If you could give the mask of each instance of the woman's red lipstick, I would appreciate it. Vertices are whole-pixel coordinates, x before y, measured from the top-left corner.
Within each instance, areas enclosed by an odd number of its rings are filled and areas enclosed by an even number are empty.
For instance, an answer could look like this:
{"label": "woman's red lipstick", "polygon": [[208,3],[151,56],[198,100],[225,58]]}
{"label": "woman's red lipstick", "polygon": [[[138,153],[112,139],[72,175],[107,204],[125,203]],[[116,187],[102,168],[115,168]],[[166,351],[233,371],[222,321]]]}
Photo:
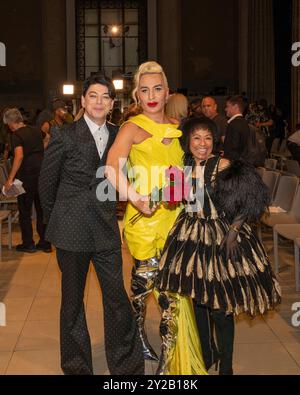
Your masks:
{"label": "woman's red lipstick", "polygon": [[153,107],[152,108],[157,106],[158,104],[158,102],[150,102],[147,104],[149,107]]}

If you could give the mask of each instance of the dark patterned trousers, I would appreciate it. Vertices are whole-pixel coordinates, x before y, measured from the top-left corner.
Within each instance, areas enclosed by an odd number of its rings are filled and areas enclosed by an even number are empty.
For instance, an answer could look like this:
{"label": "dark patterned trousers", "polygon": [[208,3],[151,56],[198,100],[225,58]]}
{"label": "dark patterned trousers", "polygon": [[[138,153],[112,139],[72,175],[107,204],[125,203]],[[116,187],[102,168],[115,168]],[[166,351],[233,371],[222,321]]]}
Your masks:
{"label": "dark patterned trousers", "polygon": [[102,291],[104,318],[105,348],[108,367],[111,374],[116,375],[144,374],[144,362],[141,343],[137,326],[129,300],[123,284],[122,263],[121,250],[102,252],[73,252],[57,249],[57,259],[62,275],[62,296],[60,318],[60,332],[61,366],[64,374],[77,374],[88,375],[93,374],[91,343],[86,321],[85,311],[83,302],[85,285],[90,262],[92,260]]}

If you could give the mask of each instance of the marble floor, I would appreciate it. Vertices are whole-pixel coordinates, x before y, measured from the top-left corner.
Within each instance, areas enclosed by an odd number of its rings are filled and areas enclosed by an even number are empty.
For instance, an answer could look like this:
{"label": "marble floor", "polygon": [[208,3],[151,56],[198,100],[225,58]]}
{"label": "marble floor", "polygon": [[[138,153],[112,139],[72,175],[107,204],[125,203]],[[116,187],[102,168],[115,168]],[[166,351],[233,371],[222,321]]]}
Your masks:
{"label": "marble floor", "polygon": [[[2,263],[0,261],[0,302],[6,305],[6,326],[0,326],[0,375],[60,375],[59,343],[60,274],[56,263],[55,252],[48,254],[41,252],[33,254],[20,253],[7,249],[7,240],[6,227],[4,227]],[[236,375],[300,375],[300,326],[294,328],[291,323],[293,302],[300,302],[300,293],[295,293],[294,280],[293,245],[284,241],[280,249],[281,269],[279,277],[283,293],[283,302],[276,312],[252,320],[244,316],[237,318],[234,359],[234,370]],[[85,297],[87,319],[92,341],[94,370],[95,374],[108,374],[104,350],[101,292],[92,268],[88,276]],[[147,329],[151,343],[158,353],[160,348],[159,328],[159,311],[154,300],[150,298],[147,317]],[[129,286],[132,261],[125,244],[123,244],[124,274],[127,291]],[[270,232],[263,232],[264,242],[272,260],[272,240]],[[13,226],[13,244],[17,245],[21,240],[18,225]],[[156,363],[147,362],[146,370],[148,374],[155,374]],[[211,369],[210,374],[217,374]]]}

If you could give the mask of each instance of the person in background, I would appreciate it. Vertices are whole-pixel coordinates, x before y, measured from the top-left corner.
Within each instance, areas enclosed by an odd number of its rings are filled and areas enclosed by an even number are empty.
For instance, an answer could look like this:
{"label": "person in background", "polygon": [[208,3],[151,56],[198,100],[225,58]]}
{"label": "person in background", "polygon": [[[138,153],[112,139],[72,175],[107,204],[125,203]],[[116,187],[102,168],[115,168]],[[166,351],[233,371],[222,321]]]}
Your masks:
{"label": "person in background", "polygon": [[199,117],[203,116],[202,109],[202,98],[195,98],[197,99],[193,99],[190,103],[190,112],[189,116],[192,117]]}
{"label": "person in background", "polygon": [[110,122],[118,126],[122,125],[123,119],[122,113],[120,109],[116,107],[112,110],[110,118]]}
{"label": "person in background", "polygon": [[43,134],[43,138],[44,146],[46,149],[49,143],[51,133],[51,129],[57,128],[59,129],[67,123],[68,110],[64,101],[58,99],[53,102],[52,106],[53,110],[53,118],[49,121],[47,121],[42,125],[41,129]]}
{"label": "person in background", "polygon": [[82,106],[77,113],[74,119],[74,123],[75,122],[82,118],[85,112],[85,110]]}
{"label": "person in background", "polygon": [[128,109],[124,115],[124,122],[128,121],[131,118],[141,113],[142,110],[141,109],[139,105],[134,102],[129,105]]}
{"label": "person in background", "polygon": [[227,99],[225,111],[228,118],[228,125],[224,142],[224,157],[230,160],[234,160],[241,159],[243,155],[247,150],[248,144],[249,146],[250,130],[248,124],[243,115],[245,107],[245,104],[242,96],[236,95],[237,96],[232,96]]}
{"label": "person in background", "polygon": [[223,150],[224,141],[225,141],[226,132],[228,125],[228,119],[223,115],[218,113],[218,109],[216,100],[212,97],[211,96],[207,96],[203,98],[202,103],[202,109],[203,115],[204,115],[213,121],[214,121],[217,127],[218,132],[218,136],[217,136],[219,143],[217,147],[216,148],[219,152]]}
{"label": "person in background", "polygon": [[182,94],[178,93],[173,93],[175,94],[170,95],[168,101],[166,105],[166,114],[168,117],[172,122],[172,123],[180,125],[183,120],[187,118],[188,114],[188,101],[186,97]]}
{"label": "person in background", "polygon": [[[46,252],[51,252],[51,244],[45,240],[45,233],[46,227],[43,222],[43,215],[38,190],[38,182],[44,154],[42,135],[40,131],[33,127],[25,125],[23,118],[18,109],[12,108],[5,111],[3,116],[3,120],[8,126],[12,132],[12,144],[14,155],[12,167],[5,185],[6,190],[10,188],[16,178],[23,182],[25,192],[17,197],[18,202],[19,216],[22,238],[22,243],[16,246],[17,252],[24,252],[33,253],[39,250]],[[32,221],[31,216],[33,203],[36,211],[36,224],[37,232],[40,238],[39,242],[35,245],[33,238]]]}

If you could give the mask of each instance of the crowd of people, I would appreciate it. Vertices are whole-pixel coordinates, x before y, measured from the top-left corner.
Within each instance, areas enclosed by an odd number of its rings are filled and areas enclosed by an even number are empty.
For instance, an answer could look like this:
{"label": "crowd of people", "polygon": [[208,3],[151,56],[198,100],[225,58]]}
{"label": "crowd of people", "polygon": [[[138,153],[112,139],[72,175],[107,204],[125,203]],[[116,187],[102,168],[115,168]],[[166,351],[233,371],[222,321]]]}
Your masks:
{"label": "crowd of people", "polygon": [[[269,206],[268,190],[255,168],[268,154],[271,139],[285,137],[285,125],[280,111],[274,107],[267,108],[265,101],[248,105],[240,94],[226,99],[225,115],[218,108],[216,97],[208,96],[190,101],[180,93],[170,94],[167,77],[159,63],[151,61],[140,65],[134,77],[133,103],[122,112],[114,107],[115,89],[111,79],[97,73],[84,81],[81,102],[82,108],[74,119],[63,101],[58,99],[53,102],[52,113],[42,112],[37,118],[35,127],[26,124],[20,111],[14,108],[3,111],[3,124],[13,133],[2,133],[2,151],[5,161],[12,154],[12,165],[5,187],[8,191],[16,177],[23,182],[25,193],[18,196],[19,217],[23,243],[16,247],[18,251],[31,253],[39,249],[49,253],[55,245],[58,264],[62,274],[60,324],[61,367],[65,374],[93,374],[91,343],[87,326],[83,300],[87,273],[91,260],[102,290],[106,356],[110,374],[144,374],[144,360],[158,361],[157,375],[205,375],[214,363],[218,366],[220,375],[233,375],[234,317],[242,313],[254,316],[275,309],[281,300],[280,287],[272,271],[268,257],[252,227]],[[124,238],[133,258],[130,299],[123,285],[121,243],[116,212],[117,201],[107,197],[114,195],[127,202],[124,220]],[[160,355],[156,354],[148,340],[145,325],[148,298],[153,293],[161,312],[160,333],[162,342]],[[168,173],[170,186],[180,185],[181,196],[172,202],[162,194]],[[34,202],[37,214],[37,229],[40,240],[34,244],[30,211]],[[299,130],[289,138],[288,146],[292,154],[299,155]],[[257,133],[264,133],[265,143],[263,148],[258,144]],[[106,195],[111,188],[118,193]]]}

